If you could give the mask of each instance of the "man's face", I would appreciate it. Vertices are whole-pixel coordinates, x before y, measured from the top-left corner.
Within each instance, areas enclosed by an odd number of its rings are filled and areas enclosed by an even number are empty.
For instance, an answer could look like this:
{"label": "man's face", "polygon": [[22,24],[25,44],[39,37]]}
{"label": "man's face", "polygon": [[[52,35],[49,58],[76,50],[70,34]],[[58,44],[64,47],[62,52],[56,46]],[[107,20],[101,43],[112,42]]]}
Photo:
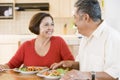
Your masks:
{"label": "man's face", "polygon": [[84,15],[83,17],[84,14],[77,13],[77,8],[75,8],[74,15],[74,23],[77,28],[79,33],[82,34],[82,32],[84,32],[86,28],[85,24]]}

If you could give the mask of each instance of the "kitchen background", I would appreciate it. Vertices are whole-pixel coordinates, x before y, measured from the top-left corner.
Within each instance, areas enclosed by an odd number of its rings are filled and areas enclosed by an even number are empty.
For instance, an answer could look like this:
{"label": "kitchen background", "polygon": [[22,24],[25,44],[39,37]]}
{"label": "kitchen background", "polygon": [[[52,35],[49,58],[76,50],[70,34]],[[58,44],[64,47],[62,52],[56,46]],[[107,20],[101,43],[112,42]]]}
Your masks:
{"label": "kitchen background", "polygon": [[[35,1],[31,0],[23,0],[25,1],[18,0],[12,1],[14,0],[8,1],[5,2],[5,0],[4,1],[0,1],[2,4],[2,2],[5,3],[15,3],[13,4],[20,3],[49,3],[49,11],[44,11],[49,13],[54,17],[55,25],[55,33],[53,34],[60,34],[58,35],[69,34],[73,34],[74,32],[73,24],[72,13],[73,7],[75,0],[33,0]],[[29,32],[28,28],[29,22],[31,18],[35,13],[40,12],[40,9],[38,12],[38,10],[22,11],[16,11],[14,7],[13,13],[14,13],[13,19],[9,19],[5,20],[5,19],[0,20],[0,34],[18,34],[27,35],[32,33],[30,32]],[[66,25],[67,30],[65,33],[64,29]]]}
{"label": "kitchen background", "polygon": [[[73,22],[73,13],[74,3],[77,1],[75,0],[0,0],[0,5],[4,3],[7,4],[9,3],[13,4],[13,19],[0,19],[0,63],[4,63],[8,61],[14,54],[18,48],[21,43],[27,39],[31,39],[31,38],[35,37],[28,29],[29,22],[31,18],[35,13],[40,12],[40,10],[31,10],[21,11],[17,11],[15,6],[16,4],[25,3],[49,3],[49,11],[44,11],[50,13],[54,18],[55,26],[55,30],[54,35],[58,35],[64,38],[68,45],[70,49],[74,56],[76,56],[78,52],[78,48],[80,41],[77,36],[75,36],[77,29],[74,27]],[[106,20],[112,27],[119,31],[120,31],[120,15],[119,17],[120,11],[119,7],[120,7],[119,3],[120,1],[118,0],[99,0],[102,11],[102,18]]]}

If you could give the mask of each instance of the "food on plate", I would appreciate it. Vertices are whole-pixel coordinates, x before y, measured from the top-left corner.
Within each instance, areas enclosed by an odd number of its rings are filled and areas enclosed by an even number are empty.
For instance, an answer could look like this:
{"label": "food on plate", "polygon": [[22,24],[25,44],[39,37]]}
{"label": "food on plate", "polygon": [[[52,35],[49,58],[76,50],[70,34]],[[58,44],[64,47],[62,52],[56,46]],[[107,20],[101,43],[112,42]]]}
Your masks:
{"label": "food on plate", "polygon": [[46,71],[41,74],[47,76],[51,73],[49,71]]}
{"label": "food on plate", "polygon": [[37,73],[37,77],[38,76],[50,79],[55,79],[55,80],[60,78],[61,77],[67,72],[69,71],[69,68],[63,68],[65,69],[61,68],[59,68],[55,70],[49,70],[51,69],[41,72]]}
{"label": "food on plate", "polygon": [[41,71],[45,69],[47,69],[47,67],[39,67],[31,66],[27,66],[29,67],[23,67],[18,69],[21,71]]}
{"label": "food on plate", "polygon": [[41,74],[39,75],[50,76],[59,76],[63,75],[70,70],[68,68],[64,69],[63,68],[59,68],[55,70],[48,70],[38,74]]}
{"label": "food on plate", "polygon": [[61,74],[64,74],[69,71],[69,68],[63,69],[64,68],[60,68],[56,69],[57,71],[58,72]]}
{"label": "food on plate", "polygon": [[46,71],[42,73],[43,75],[48,76],[60,76],[60,73],[56,70],[49,70],[51,71]]}

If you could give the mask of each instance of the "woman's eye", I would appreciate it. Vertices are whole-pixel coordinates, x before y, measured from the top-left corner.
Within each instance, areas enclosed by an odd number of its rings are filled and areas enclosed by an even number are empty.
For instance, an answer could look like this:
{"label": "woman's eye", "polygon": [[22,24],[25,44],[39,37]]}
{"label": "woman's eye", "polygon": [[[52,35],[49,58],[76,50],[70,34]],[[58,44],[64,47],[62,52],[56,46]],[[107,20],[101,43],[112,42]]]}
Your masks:
{"label": "woman's eye", "polygon": [[54,26],[54,23],[52,23],[51,26]]}
{"label": "woman's eye", "polygon": [[43,26],[54,26],[54,23],[48,24],[48,23]]}
{"label": "woman's eye", "polygon": [[46,25],[45,23],[45,26],[49,26],[48,22]]}

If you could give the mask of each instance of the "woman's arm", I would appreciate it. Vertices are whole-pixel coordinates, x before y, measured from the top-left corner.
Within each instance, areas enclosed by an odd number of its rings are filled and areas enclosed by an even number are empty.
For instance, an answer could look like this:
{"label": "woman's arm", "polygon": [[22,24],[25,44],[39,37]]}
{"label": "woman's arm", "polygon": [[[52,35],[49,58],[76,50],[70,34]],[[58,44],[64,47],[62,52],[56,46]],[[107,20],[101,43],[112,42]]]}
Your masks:
{"label": "woman's arm", "polygon": [[67,60],[63,61],[60,61],[62,62],[52,64],[50,68],[53,69],[55,69],[61,67],[69,68],[73,69],[77,69],[78,71],[79,67],[79,62],[78,62]]}
{"label": "woman's arm", "polygon": [[0,65],[0,71],[2,71],[4,69],[9,69],[10,67],[6,64],[2,65]]}

